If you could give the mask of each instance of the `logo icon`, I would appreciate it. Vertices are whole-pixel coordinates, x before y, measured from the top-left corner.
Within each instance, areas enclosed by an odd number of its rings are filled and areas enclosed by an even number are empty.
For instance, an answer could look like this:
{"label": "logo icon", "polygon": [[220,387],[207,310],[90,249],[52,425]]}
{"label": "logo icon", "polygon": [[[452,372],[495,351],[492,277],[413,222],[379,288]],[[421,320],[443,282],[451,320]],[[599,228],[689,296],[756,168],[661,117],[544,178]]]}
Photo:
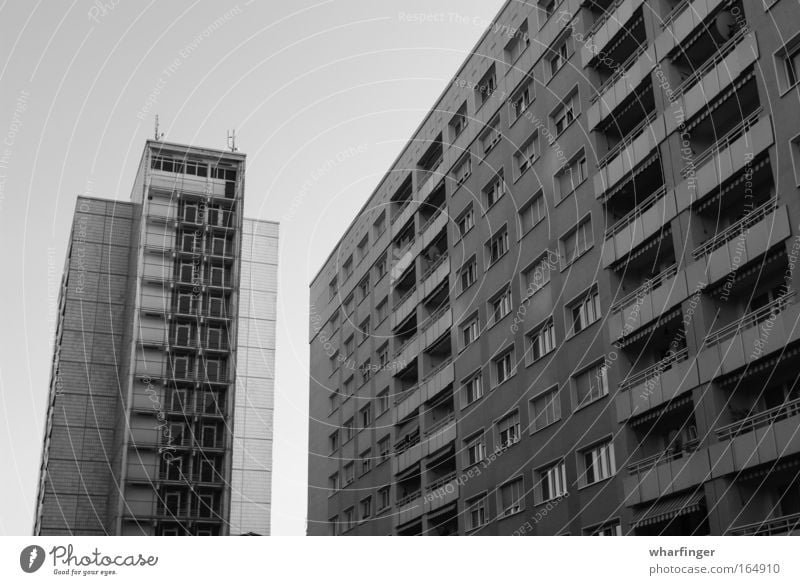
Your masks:
{"label": "logo icon", "polygon": [[45,560],[45,552],[43,548],[37,545],[30,545],[23,549],[20,555],[20,566],[23,571],[27,573],[33,573],[40,569]]}

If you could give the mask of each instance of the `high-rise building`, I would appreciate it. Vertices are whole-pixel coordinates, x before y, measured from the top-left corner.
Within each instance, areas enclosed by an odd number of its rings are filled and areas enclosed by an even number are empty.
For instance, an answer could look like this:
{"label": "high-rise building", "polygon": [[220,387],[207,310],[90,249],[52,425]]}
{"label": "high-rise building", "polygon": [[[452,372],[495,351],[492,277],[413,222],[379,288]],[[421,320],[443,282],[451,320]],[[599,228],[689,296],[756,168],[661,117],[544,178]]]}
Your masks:
{"label": "high-rise building", "polygon": [[800,392],[796,368],[800,331],[794,271],[800,249],[800,119],[797,115],[800,72],[800,5],[789,0],[535,0],[507,2],[371,195],[311,284],[310,382],[309,534],[769,534],[797,532],[800,522]]}
{"label": "high-rise building", "polygon": [[36,535],[205,535],[270,534],[270,515],[278,224],[243,218],[245,159],[244,154],[148,140],[135,179],[130,202],[78,197],[60,294],[35,527]]}

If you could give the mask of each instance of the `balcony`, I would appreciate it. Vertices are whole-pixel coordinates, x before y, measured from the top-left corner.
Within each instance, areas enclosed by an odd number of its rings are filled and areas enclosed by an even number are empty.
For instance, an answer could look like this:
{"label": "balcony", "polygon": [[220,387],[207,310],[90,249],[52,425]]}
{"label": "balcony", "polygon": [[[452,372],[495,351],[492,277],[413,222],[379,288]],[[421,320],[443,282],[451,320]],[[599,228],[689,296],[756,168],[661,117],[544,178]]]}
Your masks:
{"label": "balcony", "polygon": [[730,473],[737,473],[749,468],[772,462],[779,458],[792,456],[800,452],[800,435],[797,431],[800,411],[800,400],[794,400],[774,408],[755,414],[744,419],[717,429],[716,434],[720,442],[709,447],[713,460],[717,461],[714,475],[724,475]]}
{"label": "balcony", "polygon": [[453,472],[427,485],[425,489],[424,506],[425,513],[431,512],[457,500],[459,496],[459,485],[456,472]]}
{"label": "balcony", "polygon": [[790,236],[791,232],[786,206],[777,207],[777,199],[771,199],[723,231],[717,234],[693,250],[692,255],[696,260],[687,267],[687,274],[690,281],[714,283],[726,277],[738,268],[758,258]]}
{"label": "balcony", "polygon": [[397,447],[396,454],[394,461],[393,473],[398,474],[419,462],[422,458],[434,453],[448,444],[456,440],[457,429],[455,422],[455,416],[451,415],[439,421],[425,432],[424,439],[420,441],[419,436]]}
{"label": "balcony", "polygon": [[599,168],[593,179],[595,195],[598,198],[616,185],[643,162],[666,137],[666,128],[663,116],[658,115],[654,111],[627,135],[598,162]]}
{"label": "balcony", "polygon": [[696,442],[687,443],[687,448],[666,451],[634,463],[628,469],[628,476],[623,478],[623,482],[627,506],[633,506],[681,491],[696,487],[711,478],[711,460],[707,449],[698,448]]}
{"label": "balcony", "polygon": [[413,199],[410,197],[399,204],[392,218],[391,231],[391,238],[395,238],[402,230],[406,225],[409,220],[413,217],[417,210],[418,206],[416,202],[412,205]]}
{"label": "balcony", "polygon": [[800,535],[800,513],[782,516],[732,528],[727,531],[725,535],[740,536],[760,536],[783,535]]}
{"label": "balcony", "polygon": [[434,342],[438,340],[444,335],[450,332],[452,325],[452,313],[448,304],[437,310],[436,312],[429,316],[427,320],[423,323],[424,329],[422,336],[422,349],[430,347]]}
{"label": "balcony", "polygon": [[415,519],[421,516],[424,510],[424,504],[421,490],[417,490],[397,500],[396,505],[397,509],[395,513],[395,526],[399,526]]}
{"label": "balcony", "polygon": [[617,109],[641,83],[648,78],[656,63],[653,48],[642,43],[616,70],[614,74],[601,84],[591,99],[591,104],[587,112],[588,130],[592,130]]}
{"label": "balcony", "polygon": [[404,294],[395,304],[391,314],[390,324],[391,329],[394,329],[408,317],[417,307],[419,300],[418,288],[415,286]]}
{"label": "balcony", "polygon": [[659,61],[666,57],[672,50],[683,44],[700,24],[721,5],[728,0],[696,0],[692,1],[688,0],[677,5],[670,14],[665,17],[662,25],[663,31],[656,39],[654,45]]}
{"label": "balcony", "polygon": [[673,191],[666,192],[666,186],[662,186],[642,201],[632,210],[606,230],[603,261],[606,268],[613,264],[628,254],[635,248],[661,230],[677,213],[677,205]]}
{"label": "balcony", "polygon": [[609,43],[623,30],[638,8],[643,4],[644,0],[614,0],[602,15],[598,17],[586,34],[586,41],[583,45],[581,52],[582,67],[586,68],[595,56],[603,52]]}
{"label": "balcony", "polygon": [[682,120],[690,119],[714,102],[715,98],[739,78],[760,57],[754,32],[747,33],[742,28],[711,57],[668,95],[669,101],[665,118],[668,135],[678,128]]}
{"label": "balcony", "polygon": [[634,332],[642,326],[665,314],[671,309],[689,296],[690,292],[685,271],[678,272],[677,265],[674,264],[659,274],[645,281],[642,285],[613,304],[609,318],[609,328],[611,341],[615,342],[621,338]]}
{"label": "balcony", "polygon": [[393,415],[393,425],[403,420],[423,403],[429,401],[454,382],[454,367],[452,361],[448,359],[433,370],[418,384],[398,396]]}
{"label": "balcony", "polygon": [[[693,166],[685,170],[689,176],[674,189],[678,213],[718,189],[720,185],[732,177],[747,170],[748,166],[773,144],[774,140],[770,116],[766,115],[754,120],[747,120],[733,130],[704,154],[704,161],[695,160]],[[755,111],[754,116],[759,114]]]}
{"label": "balcony", "polygon": [[449,216],[447,213],[439,212],[428,220],[424,226],[420,229],[421,239],[421,246],[420,250],[423,250],[432,244],[441,231],[446,228],[449,221]]}
{"label": "balcony", "polygon": [[665,404],[681,394],[695,387],[700,383],[697,364],[696,360],[688,360],[688,349],[684,349],[657,362],[651,366],[629,376],[619,384],[616,400],[617,420],[621,423],[632,417]]}
{"label": "balcony", "polygon": [[720,376],[731,373],[780,349],[800,338],[800,328],[796,327],[800,305],[794,303],[795,292],[791,291],[773,302],[747,314],[735,321],[708,334],[696,361],[699,371],[700,383],[706,383]]}
{"label": "balcony", "polygon": [[421,298],[427,298],[441,284],[447,279],[450,273],[450,261],[448,253],[444,252],[437,260],[427,267],[422,275]]}

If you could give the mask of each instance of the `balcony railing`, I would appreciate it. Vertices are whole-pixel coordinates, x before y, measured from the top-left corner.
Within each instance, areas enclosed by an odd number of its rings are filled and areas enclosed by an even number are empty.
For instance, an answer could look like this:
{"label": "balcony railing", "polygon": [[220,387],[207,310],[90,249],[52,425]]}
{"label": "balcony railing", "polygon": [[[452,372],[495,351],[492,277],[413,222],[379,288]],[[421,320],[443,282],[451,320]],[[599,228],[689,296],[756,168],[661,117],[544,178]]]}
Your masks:
{"label": "balcony railing", "polygon": [[425,488],[426,492],[432,492],[448,484],[456,479],[457,473],[454,471],[428,484]]}
{"label": "balcony railing", "polygon": [[396,506],[400,507],[410,503],[421,496],[421,490],[417,490],[412,492],[401,498],[396,501]]}
{"label": "balcony railing", "polygon": [[653,365],[628,377],[619,384],[619,391],[621,392],[660,377],[662,373],[669,370],[676,364],[688,359],[688,349],[684,348],[668,356],[657,362]]}
{"label": "balcony railing", "polygon": [[628,70],[641,55],[647,50],[647,43],[643,43],[636,48],[636,49],[623,63],[616,67],[614,73],[599,86],[591,98],[591,103],[596,102],[605,91],[611,87],[618,81],[624,77]]}
{"label": "balcony railing", "polygon": [[403,453],[420,442],[420,433],[418,428],[410,434],[408,434],[398,441],[396,442],[394,447],[395,451],[395,455],[399,455]]}
{"label": "balcony railing", "polygon": [[396,209],[393,217],[392,218],[392,223],[394,223],[400,216],[407,206],[411,203],[412,199],[410,196],[409,198],[399,202],[397,202],[398,207]]}
{"label": "balcony railing", "polygon": [[614,303],[611,308],[612,313],[618,312],[637,301],[643,298],[653,290],[659,286],[664,282],[677,274],[677,264],[673,264],[659,274],[648,279],[640,286],[630,293]]}
{"label": "balcony railing", "polygon": [[691,171],[700,167],[715,155],[731,145],[736,140],[742,136],[758,122],[763,110],[759,107],[712,145],[695,158],[689,165],[681,170],[682,177],[686,178]]}
{"label": "balcony railing", "polygon": [[757,208],[748,213],[742,218],[721,232],[709,239],[693,250],[692,256],[695,260],[699,259],[737,237],[742,236],[747,233],[750,227],[754,225],[771,213],[777,208],[778,202],[777,198],[772,198]]}
{"label": "balcony railing", "polygon": [[395,401],[395,405],[398,405],[403,402],[412,395],[415,390],[419,387],[419,384],[414,384],[414,385],[406,389],[399,392],[396,396]]}
{"label": "balcony railing", "polygon": [[652,207],[666,192],[666,185],[663,185],[638,204],[628,213],[617,221],[605,231],[605,238],[609,238],[617,234]]}
{"label": "balcony railing", "polygon": [[657,118],[657,113],[655,110],[651,112],[632,129],[616,144],[598,161],[598,167],[602,167],[606,165],[616,156],[636,140],[649,126]]}
{"label": "balcony railing", "polygon": [[429,226],[440,216],[444,208],[440,207],[435,210],[434,212],[426,221],[420,228],[418,233],[420,234],[424,233]]}
{"label": "balcony railing", "polygon": [[614,0],[601,15],[599,15],[586,34],[587,38],[596,33],[608,20],[614,12],[625,0]]}
{"label": "balcony railing", "polygon": [[427,323],[424,328],[424,331],[428,329],[441,317],[450,309],[450,305],[446,304],[438,309],[433,313],[426,319]]}
{"label": "balcony railing", "polygon": [[412,342],[416,340],[419,335],[419,332],[416,332],[415,334],[403,342],[400,347],[396,350],[394,355],[396,356],[402,353]]}
{"label": "balcony railing", "polygon": [[717,437],[721,441],[729,440],[742,434],[761,428],[769,426],[777,422],[797,415],[800,411],[800,399],[796,399],[783,404],[748,417],[740,421],[727,425],[716,430]]}
{"label": "balcony railing", "polygon": [[438,421],[429,428],[425,430],[424,435],[428,437],[434,434],[438,431],[442,429],[455,422],[455,413],[451,413],[444,418]]}
{"label": "balcony railing", "polygon": [[714,54],[679,85],[672,93],[670,97],[673,102],[683,95],[687,90],[698,82],[724,60],[733,50],[741,40],[749,31],[745,28],[740,28],[732,37],[716,50]]}
{"label": "balcony railing", "polygon": [[426,268],[422,275],[422,279],[423,281],[439,267],[448,257],[448,253],[444,252],[430,265]]}
{"label": "balcony railing", "polygon": [[749,328],[769,319],[783,311],[788,306],[793,303],[796,293],[794,290],[777,298],[768,304],[756,310],[746,314],[739,319],[719,329],[708,334],[704,342],[705,347],[718,344],[731,338],[738,334],[741,330]]}
{"label": "balcony railing", "polygon": [[393,311],[398,309],[417,289],[417,286],[412,286],[412,288],[402,295],[396,302],[393,307]]}
{"label": "balcony railing", "polygon": [[796,513],[772,519],[766,519],[762,521],[736,527],[727,531],[727,535],[748,535],[752,536],[757,535],[771,535],[786,534],[800,529],[800,513]]}
{"label": "balcony railing", "polygon": [[430,372],[423,378],[422,383],[426,382],[432,378],[446,367],[452,362],[452,357],[449,357],[439,364]]}
{"label": "balcony railing", "polygon": [[654,455],[640,460],[628,466],[629,475],[635,475],[648,470],[663,463],[677,460],[697,450],[699,444],[699,440],[692,440],[678,447],[660,452]]}
{"label": "balcony railing", "polygon": [[666,29],[676,18],[682,14],[685,9],[691,4],[692,0],[681,0],[664,18],[661,22],[661,28]]}

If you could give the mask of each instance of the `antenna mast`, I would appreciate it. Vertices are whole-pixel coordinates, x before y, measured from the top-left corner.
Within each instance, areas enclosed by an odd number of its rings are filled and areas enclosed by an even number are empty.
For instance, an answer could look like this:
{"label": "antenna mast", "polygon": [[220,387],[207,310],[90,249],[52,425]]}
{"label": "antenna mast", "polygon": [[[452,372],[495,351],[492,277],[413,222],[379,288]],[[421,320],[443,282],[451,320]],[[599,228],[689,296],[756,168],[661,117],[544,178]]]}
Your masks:
{"label": "antenna mast", "polygon": [[236,146],[236,136],[235,129],[231,130],[228,130],[227,137],[227,145],[231,152],[237,152],[238,148]]}
{"label": "antenna mast", "polygon": [[162,137],[163,139],[164,134],[163,132],[159,133],[159,118],[158,114],[155,115],[154,126],[154,138],[156,141],[160,141]]}

